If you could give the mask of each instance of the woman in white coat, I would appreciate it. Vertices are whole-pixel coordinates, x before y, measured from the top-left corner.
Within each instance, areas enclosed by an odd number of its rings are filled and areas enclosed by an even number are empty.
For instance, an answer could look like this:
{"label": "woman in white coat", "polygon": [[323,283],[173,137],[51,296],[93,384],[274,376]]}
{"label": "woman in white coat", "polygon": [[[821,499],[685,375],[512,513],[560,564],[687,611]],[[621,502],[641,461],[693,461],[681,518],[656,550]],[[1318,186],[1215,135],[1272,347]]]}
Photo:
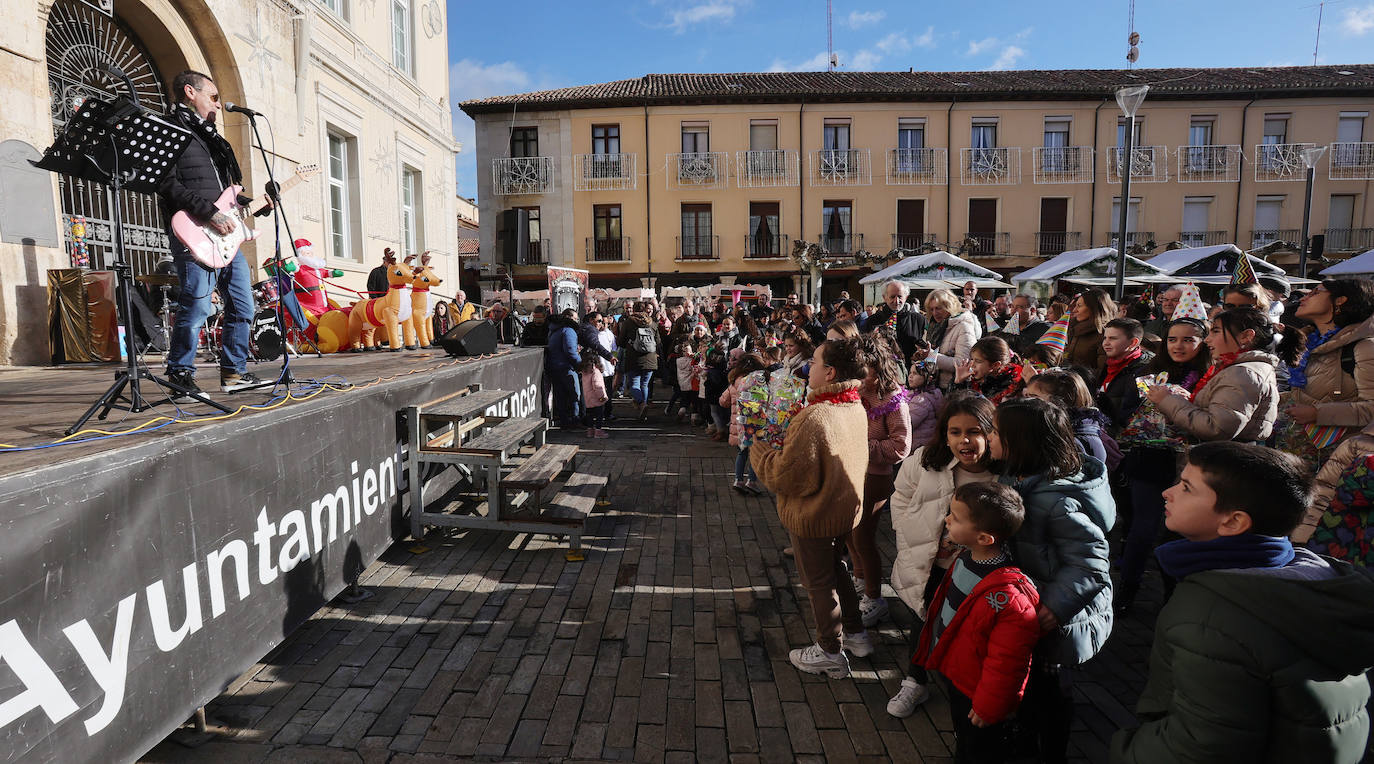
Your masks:
{"label": "woman in white coat", "polygon": [[930,349],[917,349],[913,354],[913,360],[931,360],[939,370],[939,387],[948,391],[954,380],[956,367],[969,359],[972,347],[982,335],[982,329],[974,312],[965,309],[957,297],[950,290],[938,289],[931,292],[926,299],[926,310],[932,322],[933,335],[930,342],[937,347]]}

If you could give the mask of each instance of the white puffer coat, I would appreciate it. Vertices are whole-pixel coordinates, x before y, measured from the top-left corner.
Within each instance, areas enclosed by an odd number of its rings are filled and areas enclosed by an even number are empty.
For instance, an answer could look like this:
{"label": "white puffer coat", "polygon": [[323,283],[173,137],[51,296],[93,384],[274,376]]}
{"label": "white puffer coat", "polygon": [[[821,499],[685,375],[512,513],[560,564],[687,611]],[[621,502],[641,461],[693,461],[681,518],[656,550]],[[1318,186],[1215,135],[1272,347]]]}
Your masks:
{"label": "white puffer coat", "polygon": [[889,502],[897,549],[892,569],[891,584],[903,601],[921,618],[925,618],[924,591],[941,544],[944,520],[955,489],[955,458],[941,471],[927,470],[920,465],[925,447],[920,447],[905,460],[896,479],[893,494]]}

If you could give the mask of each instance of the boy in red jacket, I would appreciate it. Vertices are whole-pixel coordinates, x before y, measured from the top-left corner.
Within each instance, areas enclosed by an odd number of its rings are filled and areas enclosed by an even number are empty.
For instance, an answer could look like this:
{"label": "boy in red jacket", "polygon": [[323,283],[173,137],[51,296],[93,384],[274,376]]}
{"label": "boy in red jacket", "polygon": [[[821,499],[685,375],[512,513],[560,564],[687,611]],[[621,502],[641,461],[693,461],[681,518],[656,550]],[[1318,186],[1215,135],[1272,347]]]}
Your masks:
{"label": "boy in red jacket", "polygon": [[1013,563],[1003,545],[1019,530],[1025,513],[1018,492],[1000,483],[968,483],[956,489],[945,523],[949,539],[965,548],[934,596],[913,660],[927,669],[938,671],[947,680],[950,710],[956,735],[956,762],[997,762],[1010,754],[1002,748],[1003,731],[997,728],[1019,705],[1028,677],[1032,650],[1041,635],[1036,613],[1039,597],[1032,583]]}

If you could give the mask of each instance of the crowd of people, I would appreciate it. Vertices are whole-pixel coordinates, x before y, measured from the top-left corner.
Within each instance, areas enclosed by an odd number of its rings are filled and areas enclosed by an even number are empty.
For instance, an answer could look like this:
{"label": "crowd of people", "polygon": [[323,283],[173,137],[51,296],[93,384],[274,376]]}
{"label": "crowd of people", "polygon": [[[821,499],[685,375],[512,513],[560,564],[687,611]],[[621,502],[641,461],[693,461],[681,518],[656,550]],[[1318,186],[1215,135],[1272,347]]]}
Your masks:
{"label": "crowd of people", "polygon": [[[797,669],[838,678],[875,649],[869,630],[890,616],[883,583],[917,615],[909,673],[887,707],[892,716],[907,717],[928,698],[935,675],[945,683],[960,761],[1002,761],[1033,748],[1042,761],[1064,761],[1072,718],[1073,670],[1100,652],[1120,614],[1131,610],[1152,560],[1166,588],[1136,727],[1117,733],[1113,761],[1360,761],[1369,736],[1367,671],[1374,665],[1374,548],[1367,536],[1374,484],[1374,282],[1340,278],[1298,294],[1284,283],[1226,287],[1213,307],[1201,304],[1195,287],[1183,285],[1119,306],[1101,289],[1057,297],[1044,306],[1029,294],[983,300],[974,286],[929,292],[918,306],[902,282],[885,284],[880,307],[844,300],[817,310],[791,300],[783,307],[636,303],[621,317],[536,314],[524,344],[545,344],[555,419],[600,438],[616,393],[631,398],[634,418],[646,417],[656,377],[670,388],[665,414],[737,447],[734,489],[774,497],[816,628],[816,642],[789,655]],[[805,379],[809,403],[791,418],[781,447],[741,439],[737,404],[744,384],[761,372]],[[886,521],[894,530],[896,557],[884,560],[875,539]],[[1137,438],[1141,416],[1164,423],[1170,437]]]}

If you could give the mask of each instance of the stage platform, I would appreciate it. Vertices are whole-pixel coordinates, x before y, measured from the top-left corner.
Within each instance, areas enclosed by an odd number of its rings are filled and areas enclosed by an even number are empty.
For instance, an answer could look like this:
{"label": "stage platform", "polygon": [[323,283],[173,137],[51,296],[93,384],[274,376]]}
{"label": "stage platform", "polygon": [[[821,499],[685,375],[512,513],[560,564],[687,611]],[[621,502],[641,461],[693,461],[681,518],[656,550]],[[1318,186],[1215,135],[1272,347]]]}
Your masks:
{"label": "stage platform", "polygon": [[[542,352],[507,347],[491,357],[451,358],[438,351],[379,352],[293,359],[294,376],[327,382],[331,388],[296,386],[291,392],[305,400],[285,400],[266,389],[211,398],[229,407],[281,405],[225,417],[203,405],[183,406],[183,415],[209,417],[113,438],[87,432],[82,443],[0,454],[0,632],[0,761],[128,761],[154,745],[345,587],[388,546],[408,532],[404,408],[475,385],[515,393],[489,414],[538,417]],[[55,442],[109,386],[115,366],[0,370],[0,443],[27,448]],[[86,428],[117,432],[179,412],[166,404],[138,414],[115,410],[107,421],[91,419]],[[251,370],[262,378],[275,377],[280,364],[256,364]],[[199,369],[202,383],[219,382],[215,367]]]}

